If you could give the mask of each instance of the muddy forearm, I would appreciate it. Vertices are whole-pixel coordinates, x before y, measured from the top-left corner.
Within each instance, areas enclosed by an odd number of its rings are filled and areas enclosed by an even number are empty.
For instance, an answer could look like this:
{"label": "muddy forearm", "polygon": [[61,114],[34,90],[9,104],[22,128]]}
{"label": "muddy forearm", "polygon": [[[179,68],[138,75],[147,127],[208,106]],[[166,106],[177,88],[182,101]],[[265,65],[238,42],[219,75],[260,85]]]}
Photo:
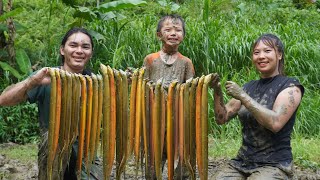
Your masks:
{"label": "muddy forearm", "polygon": [[35,86],[33,81],[31,77],[28,78],[16,84],[10,86],[5,89],[0,96],[0,106],[12,106],[20,103],[26,100],[27,98],[27,91],[31,89]]}
{"label": "muddy forearm", "polygon": [[274,111],[267,108],[263,106],[254,100],[247,94],[243,92],[241,95],[241,97],[239,99],[242,103],[252,114],[258,122],[260,124],[266,128],[272,131],[273,127],[273,123],[272,125],[273,120],[277,118],[276,114]]}
{"label": "muddy forearm", "polygon": [[216,122],[219,124],[223,124],[228,121],[227,113],[226,108],[224,104],[223,96],[222,91],[220,87],[215,87],[214,90],[214,109]]}

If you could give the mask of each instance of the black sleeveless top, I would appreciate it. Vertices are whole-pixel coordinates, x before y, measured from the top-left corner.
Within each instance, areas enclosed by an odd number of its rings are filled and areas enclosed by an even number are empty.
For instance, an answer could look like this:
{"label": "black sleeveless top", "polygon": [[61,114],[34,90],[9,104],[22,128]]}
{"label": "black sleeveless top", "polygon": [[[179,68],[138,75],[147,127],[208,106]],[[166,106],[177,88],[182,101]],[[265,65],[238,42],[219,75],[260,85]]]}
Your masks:
{"label": "black sleeveless top", "polygon": [[[238,115],[242,125],[242,145],[236,158],[231,161],[233,166],[246,169],[251,169],[267,165],[279,167],[288,166],[292,163],[292,155],[290,142],[291,138],[290,136],[293,129],[297,110],[293,114],[289,120],[279,132],[274,133],[259,124],[252,114],[248,111],[246,107],[242,105],[238,113]],[[245,84],[243,88],[248,95],[256,101],[268,109],[272,109],[275,101],[279,93],[286,88],[294,86],[298,86],[301,90],[303,97],[304,87],[300,84],[298,80],[284,76],[278,75],[274,77],[251,81]]]}

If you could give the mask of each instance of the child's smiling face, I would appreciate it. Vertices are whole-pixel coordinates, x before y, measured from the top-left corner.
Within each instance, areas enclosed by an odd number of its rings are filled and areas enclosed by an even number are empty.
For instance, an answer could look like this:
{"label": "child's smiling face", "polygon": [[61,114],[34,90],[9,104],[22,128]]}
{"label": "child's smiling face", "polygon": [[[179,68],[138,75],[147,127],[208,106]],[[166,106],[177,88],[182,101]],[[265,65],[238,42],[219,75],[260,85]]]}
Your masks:
{"label": "child's smiling face", "polygon": [[183,26],[182,22],[178,19],[166,19],[162,24],[162,26],[160,32],[157,33],[157,35],[162,41],[164,45],[164,46],[171,47],[177,47],[183,41],[184,37],[184,33]]}

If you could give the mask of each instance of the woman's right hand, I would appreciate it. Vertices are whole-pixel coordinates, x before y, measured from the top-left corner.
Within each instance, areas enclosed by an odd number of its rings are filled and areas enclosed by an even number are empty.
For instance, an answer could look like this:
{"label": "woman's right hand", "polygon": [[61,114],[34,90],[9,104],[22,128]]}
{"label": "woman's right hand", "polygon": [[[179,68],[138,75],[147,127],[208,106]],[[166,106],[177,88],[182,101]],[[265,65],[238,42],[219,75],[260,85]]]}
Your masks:
{"label": "woman's right hand", "polygon": [[226,85],[226,88],[227,94],[231,96],[236,99],[240,100],[241,96],[241,94],[242,96],[244,92],[242,88],[236,83],[231,81],[227,81],[225,87]]}
{"label": "woman's right hand", "polygon": [[28,84],[29,86],[34,87],[32,86],[43,85],[50,84],[51,80],[50,74],[49,72],[49,68],[47,67],[45,67],[41,69],[34,74],[35,75],[30,76]]}

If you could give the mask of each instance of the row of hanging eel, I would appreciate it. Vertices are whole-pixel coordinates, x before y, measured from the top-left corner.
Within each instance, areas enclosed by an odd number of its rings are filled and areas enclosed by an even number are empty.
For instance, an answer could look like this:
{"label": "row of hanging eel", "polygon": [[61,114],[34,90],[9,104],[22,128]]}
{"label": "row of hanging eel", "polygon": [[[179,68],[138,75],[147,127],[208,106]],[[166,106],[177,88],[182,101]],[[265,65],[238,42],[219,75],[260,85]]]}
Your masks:
{"label": "row of hanging eel", "polygon": [[140,160],[144,158],[145,174],[145,179],[162,179],[163,155],[165,151],[168,162],[168,179],[173,179],[175,173],[184,173],[174,171],[178,161],[181,170],[183,165],[188,169],[191,179],[195,179],[197,170],[201,179],[208,179],[208,86],[212,79],[212,74],[189,80],[185,83],[172,82],[167,89],[163,89],[161,81],[151,82],[144,78],[144,68],[136,69],[129,80],[125,71],[112,69],[111,67],[100,64],[101,75],[86,75],[74,74],[54,68],[49,69],[51,77],[50,120],[49,124],[47,169],[48,179],[52,179],[52,174],[57,172],[61,178],[64,171],[63,167],[64,162],[69,162],[72,144],[78,139],[78,155],[76,165],[77,176],[80,180],[81,169],[85,169],[88,174],[92,164],[96,160],[98,148],[101,142],[101,155],[103,162],[104,179],[110,179],[112,168],[115,163],[116,168],[115,179],[121,179],[124,175],[128,159],[133,155],[137,174]]}

